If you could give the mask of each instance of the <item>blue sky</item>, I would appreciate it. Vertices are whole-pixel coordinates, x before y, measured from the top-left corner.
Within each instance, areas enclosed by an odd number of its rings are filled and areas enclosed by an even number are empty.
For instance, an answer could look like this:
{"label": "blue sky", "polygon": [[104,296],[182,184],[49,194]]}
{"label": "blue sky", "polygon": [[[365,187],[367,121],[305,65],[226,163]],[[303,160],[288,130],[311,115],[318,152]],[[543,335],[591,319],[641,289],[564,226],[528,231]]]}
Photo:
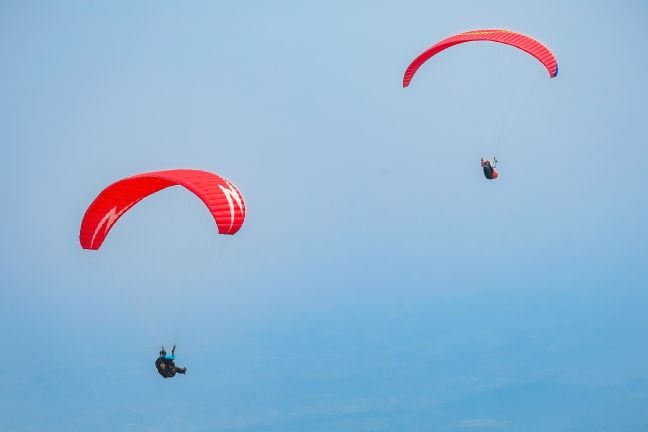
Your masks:
{"label": "blue sky", "polygon": [[[0,2],[0,142],[2,146],[0,250],[0,323],[4,356],[0,379],[0,430],[13,431],[568,431],[635,431],[648,428],[647,255],[646,131],[648,7],[641,2],[434,2],[424,1],[290,2],[68,2]],[[178,167],[207,169],[233,180],[245,196],[248,212],[244,228],[234,237],[216,235],[212,217],[192,194],[174,187],[143,201],[115,226],[100,252],[82,251],[77,240],[80,220],[88,204],[105,185],[134,173]],[[401,89],[402,72],[415,56],[436,41],[462,30],[496,27],[522,31],[545,42],[557,56],[561,74],[553,80],[533,58],[506,46],[479,43],[455,47],[423,66],[408,89]],[[188,366],[188,375],[162,381],[152,367],[159,345],[178,343],[178,364]],[[496,183],[483,180],[478,157],[496,155],[502,172]]]}

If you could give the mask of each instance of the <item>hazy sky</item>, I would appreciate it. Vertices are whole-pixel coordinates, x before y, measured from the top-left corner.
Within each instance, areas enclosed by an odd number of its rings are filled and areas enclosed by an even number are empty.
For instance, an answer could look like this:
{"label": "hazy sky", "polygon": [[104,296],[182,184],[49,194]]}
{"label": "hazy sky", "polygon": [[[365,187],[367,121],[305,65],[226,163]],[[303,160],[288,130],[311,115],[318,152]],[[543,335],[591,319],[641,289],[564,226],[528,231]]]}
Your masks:
{"label": "hazy sky", "polygon": [[[0,143],[2,147],[0,249],[0,324],[4,356],[0,379],[0,432],[90,431],[349,431],[636,431],[648,429],[648,246],[646,177],[648,108],[648,3],[637,1],[454,1],[184,2],[0,1]],[[78,227],[89,202],[109,183],[134,173],[179,167],[205,169],[222,175],[238,186],[247,201],[247,220],[237,236],[219,236],[209,212],[189,191],[174,187],[145,200],[119,221],[98,253],[79,248]],[[442,53],[420,70],[407,90],[401,87],[402,72],[413,58],[436,41],[455,33],[475,28],[506,28],[527,33],[546,43],[558,58],[561,73],[553,80],[534,58],[507,46],[483,43],[467,44]],[[187,375],[163,381],[153,366],[159,345],[178,343],[177,363],[188,368]],[[482,176],[478,159],[495,155],[501,160],[499,180],[488,183]]]}

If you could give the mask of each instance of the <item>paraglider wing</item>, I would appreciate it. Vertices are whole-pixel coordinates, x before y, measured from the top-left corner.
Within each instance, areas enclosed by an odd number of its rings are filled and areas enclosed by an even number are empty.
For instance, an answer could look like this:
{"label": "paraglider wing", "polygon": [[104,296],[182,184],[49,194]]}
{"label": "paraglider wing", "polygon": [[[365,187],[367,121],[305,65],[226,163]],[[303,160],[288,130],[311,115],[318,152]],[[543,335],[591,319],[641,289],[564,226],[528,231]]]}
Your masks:
{"label": "paraglider wing", "polygon": [[403,79],[403,87],[409,86],[410,82],[417,71],[425,62],[438,53],[457,44],[474,41],[490,41],[510,45],[524,51],[533,56],[544,65],[549,73],[550,78],[556,77],[558,71],[557,60],[548,48],[536,40],[528,36],[507,30],[495,29],[469,31],[452,36],[437,43],[425,51],[412,61],[406,70]]}
{"label": "paraglider wing", "polygon": [[235,234],[243,224],[245,216],[245,205],[241,195],[232,183],[217,175],[206,171],[185,169],[178,169],[140,174],[120,180],[105,188],[88,207],[81,223],[80,236],[80,243],[83,248],[96,250],[100,248],[110,230],[122,215],[144,198],[165,188],[178,185],[184,187],[192,192],[202,200],[213,216],[220,234]]}

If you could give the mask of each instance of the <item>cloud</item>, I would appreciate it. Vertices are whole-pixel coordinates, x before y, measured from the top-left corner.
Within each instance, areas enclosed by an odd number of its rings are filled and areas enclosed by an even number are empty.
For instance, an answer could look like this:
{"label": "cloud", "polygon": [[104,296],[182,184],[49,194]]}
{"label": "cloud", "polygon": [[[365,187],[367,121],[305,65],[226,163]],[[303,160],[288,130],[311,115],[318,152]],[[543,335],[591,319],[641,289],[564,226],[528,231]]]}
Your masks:
{"label": "cloud", "polygon": [[459,422],[458,427],[463,428],[498,428],[506,425],[511,422],[507,420],[502,420],[486,418],[478,418],[476,419],[464,419]]}

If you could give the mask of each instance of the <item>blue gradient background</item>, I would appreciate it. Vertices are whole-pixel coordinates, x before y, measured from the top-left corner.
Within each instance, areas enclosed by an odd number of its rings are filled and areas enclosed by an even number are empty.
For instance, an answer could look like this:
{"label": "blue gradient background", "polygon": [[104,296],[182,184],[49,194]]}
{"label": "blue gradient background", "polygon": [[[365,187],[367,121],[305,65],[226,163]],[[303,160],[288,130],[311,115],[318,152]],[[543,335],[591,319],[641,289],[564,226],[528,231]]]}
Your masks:
{"label": "blue gradient background", "polygon": [[[2,2],[0,6],[0,143],[2,147],[0,249],[0,324],[4,357],[0,375],[0,431],[526,431],[636,431],[648,429],[647,203],[646,178],[648,4],[639,1],[593,2],[464,1],[190,2]],[[144,201],[117,223],[101,252],[83,251],[78,244],[78,226],[86,207],[105,184],[138,172],[176,167],[206,168],[232,180],[245,195],[249,215],[236,237],[217,236],[210,215],[192,194],[174,187]],[[422,68],[408,89],[401,89],[402,72],[412,58],[437,40],[462,30],[492,27],[519,30],[545,41],[559,58],[560,75],[552,81],[534,58],[498,44],[470,44],[446,52]],[[178,343],[178,364],[188,366],[188,375],[163,381],[152,367],[159,345]],[[486,183],[478,166],[480,155],[501,159],[501,179]]]}

